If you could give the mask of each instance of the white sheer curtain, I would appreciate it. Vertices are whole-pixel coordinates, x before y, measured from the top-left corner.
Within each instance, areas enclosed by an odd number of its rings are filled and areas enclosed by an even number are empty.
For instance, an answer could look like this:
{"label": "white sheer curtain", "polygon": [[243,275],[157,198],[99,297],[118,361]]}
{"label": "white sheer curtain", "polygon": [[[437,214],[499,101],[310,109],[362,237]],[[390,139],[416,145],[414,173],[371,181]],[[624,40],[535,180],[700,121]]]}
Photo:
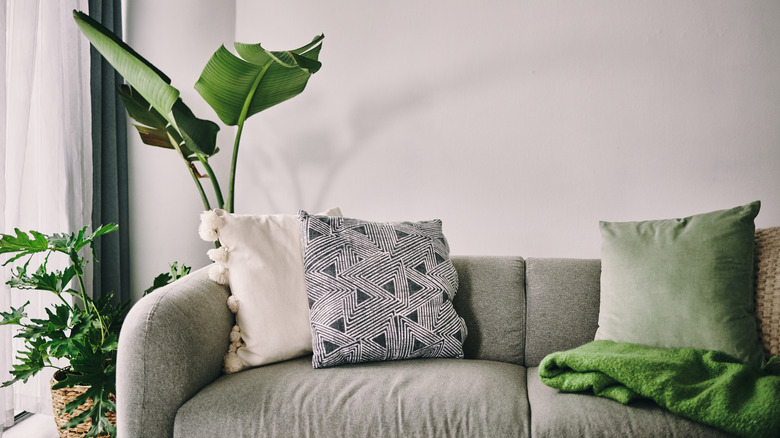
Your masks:
{"label": "white sheer curtain", "polygon": [[[0,157],[0,230],[8,234],[15,228],[26,230],[32,229],[47,233],[72,231],[90,223],[92,190],[89,79],[89,46],[72,19],[72,9],[87,10],[88,0],[0,0],[0,19],[5,31],[0,40]],[[0,390],[0,420],[5,427],[13,423],[13,409],[51,414],[49,374],[31,380],[26,384]],[[0,309],[7,311],[10,305],[16,307],[30,299],[29,313],[41,312],[50,301],[44,293],[12,290],[5,285],[10,271],[6,266],[0,287]],[[0,327],[0,378],[8,380],[15,350],[20,347],[8,327]]]}

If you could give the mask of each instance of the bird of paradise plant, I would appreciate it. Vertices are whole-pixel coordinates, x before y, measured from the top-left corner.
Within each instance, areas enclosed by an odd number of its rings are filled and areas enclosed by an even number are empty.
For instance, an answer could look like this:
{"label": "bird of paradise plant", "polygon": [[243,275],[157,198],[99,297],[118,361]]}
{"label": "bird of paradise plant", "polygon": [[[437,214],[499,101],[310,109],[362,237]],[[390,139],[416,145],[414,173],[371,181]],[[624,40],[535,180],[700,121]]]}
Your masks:
{"label": "bird of paradise plant", "polygon": [[[82,12],[74,10],[74,18],[82,32],[96,49],[117,71],[127,82],[119,87],[119,94],[144,143],[175,150],[182,158],[198,190],[205,210],[213,208],[199,179],[210,178],[217,206],[233,213],[235,206],[235,177],[240,142],[246,120],[251,116],[300,94],[305,88],[309,78],[321,68],[319,57],[324,35],[317,36],[309,43],[294,50],[282,51],[270,51],[257,44],[234,43],[238,57],[223,46],[219,47],[207,63],[194,87],[225,125],[237,126],[233,147],[227,199],[224,198],[218,179],[209,163],[209,158],[220,151],[215,142],[219,126],[211,121],[197,118],[181,99],[179,90],[170,85],[172,80],[106,28]],[[205,175],[198,170],[196,162],[204,168]]]}
{"label": "bird of paradise plant", "polygon": [[[319,55],[324,36],[320,35],[304,46],[288,51],[268,51],[259,44],[234,43],[238,57],[221,45],[208,62],[194,88],[213,109],[224,124],[237,127],[233,148],[227,199],[223,195],[219,181],[208,160],[219,151],[215,141],[220,127],[214,122],[196,117],[180,97],[180,91],[173,87],[168,77],[105,27],[82,12],[73,10],[74,18],[81,31],[95,48],[127,82],[118,87],[118,92],[144,144],[175,150],[182,159],[196,186],[206,211],[218,206],[233,213],[235,204],[235,176],[240,140],[246,120],[253,115],[298,95],[304,90],[310,76],[320,69]],[[69,359],[71,369],[53,389],[81,385],[89,387],[86,393],[66,405],[63,411],[71,413],[89,398],[93,401],[92,407],[69,420],[64,429],[91,420],[91,426],[86,436],[114,436],[117,430],[106,414],[116,409],[112,395],[115,391],[115,356],[120,326],[128,305],[114,306],[110,301],[111,295],[94,301],[87,295],[82,278],[86,261],[77,254],[84,247],[92,248],[93,240],[116,229],[116,225],[109,224],[88,235],[86,226],[76,233],[47,235],[33,231],[27,233],[17,230],[15,235],[0,235],[0,253],[14,255],[4,265],[33,254],[45,253],[44,263],[34,272],[28,271],[29,260],[16,270],[8,284],[14,288],[51,291],[62,301],[42,319],[29,319],[25,311],[26,304],[9,312],[0,312],[0,325],[19,325],[22,329],[19,335],[27,343],[11,373],[14,379],[1,384],[6,386],[20,380],[25,381],[46,367],[54,366],[53,358]],[[72,265],[61,271],[48,271],[46,263],[51,253],[66,253]],[[159,275],[150,291],[188,273],[189,267],[172,265],[171,274]],[[202,177],[211,180],[215,201],[213,207],[201,182]],[[78,280],[79,290],[70,289],[71,280]],[[65,298],[66,294],[76,296],[77,305]]]}

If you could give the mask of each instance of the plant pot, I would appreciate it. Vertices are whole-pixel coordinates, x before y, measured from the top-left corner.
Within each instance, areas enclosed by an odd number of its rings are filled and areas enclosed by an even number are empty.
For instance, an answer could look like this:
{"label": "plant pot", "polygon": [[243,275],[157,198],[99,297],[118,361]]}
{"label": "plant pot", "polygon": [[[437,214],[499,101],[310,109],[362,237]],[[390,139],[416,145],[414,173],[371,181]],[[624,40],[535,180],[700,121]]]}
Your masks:
{"label": "plant pot", "polygon": [[[87,402],[78,407],[72,414],[60,414],[61,409],[68,403],[87,391],[88,386],[77,386],[58,389],[52,389],[52,402],[55,422],[57,426],[60,438],[79,438],[84,437],[91,426],[91,419],[69,429],[61,429],[72,417],[83,412],[92,406],[92,400],[88,398]],[[53,386],[59,381],[65,380],[66,372],[60,370],[55,373],[51,380],[51,386]],[[116,425],[116,416],[115,412],[108,412],[106,416],[112,424]],[[110,397],[112,401],[116,401],[113,393]],[[108,437],[108,435],[100,435],[100,437]]]}

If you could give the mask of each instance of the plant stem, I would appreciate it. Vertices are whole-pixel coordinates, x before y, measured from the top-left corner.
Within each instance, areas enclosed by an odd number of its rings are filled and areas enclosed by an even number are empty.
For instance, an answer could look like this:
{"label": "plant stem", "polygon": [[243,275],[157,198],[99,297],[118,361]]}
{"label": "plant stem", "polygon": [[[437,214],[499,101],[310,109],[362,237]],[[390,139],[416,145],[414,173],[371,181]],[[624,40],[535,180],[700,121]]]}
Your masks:
{"label": "plant stem", "polygon": [[61,293],[56,293],[55,291],[55,295],[57,295],[57,296],[71,311],[71,313],[74,309],[62,295]]}
{"label": "plant stem", "polygon": [[207,158],[201,154],[197,154],[198,158],[203,165],[212,183],[213,187],[217,200],[218,208],[224,208],[225,206],[223,197],[221,189],[218,180],[215,175],[213,170],[209,163]]}
{"label": "plant stem", "polygon": [[202,202],[205,210],[211,210],[211,207],[204,189],[192,166],[190,162],[185,158],[185,162],[187,162],[187,167],[195,183],[201,197]]}
{"label": "plant stem", "polygon": [[193,169],[192,164],[183,154],[179,145],[182,140],[177,131],[174,125],[168,126],[173,129],[173,133],[170,128],[167,131],[169,139],[176,150],[184,161],[187,168],[198,190],[205,210],[210,210],[211,207],[203,187]]}
{"label": "plant stem", "polygon": [[229,184],[229,191],[226,209],[230,214],[234,212],[235,181],[236,167],[240,140],[243,128],[252,99],[262,78],[273,63],[273,60],[269,60],[263,67],[255,80],[245,101],[240,114],[237,125],[238,126],[234,143],[231,165]]}
{"label": "plant stem", "polygon": [[80,296],[82,300],[86,307],[87,300],[86,297],[86,290],[85,285],[83,279],[81,275],[77,275],[78,280],[80,288]]}
{"label": "plant stem", "polygon": [[[60,250],[49,249],[44,258],[43,266],[45,267],[47,265],[49,257],[54,251],[58,251],[70,257],[68,251]],[[69,308],[72,312],[74,309],[62,295],[62,291],[56,291],[56,287],[54,292],[52,291],[59,299],[64,304]],[[27,268],[32,258],[32,254],[25,264],[25,273]],[[68,285],[63,283],[62,288],[64,288]]]}
{"label": "plant stem", "polygon": [[225,209],[230,213],[234,213],[234,200],[235,178],[239,144],[243,128],[244,120],[240,119],[239,121],[234,144],[231,164],[228,199]]}
{"label": "plant stem", "polygon": [[[80,287],[80,293],[83,304],[88,313],[94,313],[98,320],[100,325],[101,335],[101,346],[104,341],[105,343],[106,330],[106,326],[105,321],[92,300],[87,300],[86,291],[85,285],[83,280],[82,275],[77,275]],[[92,312],[89,311],[91,306]]]}

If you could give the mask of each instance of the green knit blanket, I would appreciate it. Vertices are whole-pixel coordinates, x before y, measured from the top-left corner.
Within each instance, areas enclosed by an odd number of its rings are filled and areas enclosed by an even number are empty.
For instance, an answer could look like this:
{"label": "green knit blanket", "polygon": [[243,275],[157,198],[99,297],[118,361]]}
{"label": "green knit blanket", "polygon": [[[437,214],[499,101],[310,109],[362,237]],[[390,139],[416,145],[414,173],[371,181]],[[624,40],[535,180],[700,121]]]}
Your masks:
{"label": "green knit blanket", "polygon": [[780,362],[776,356],[761,369],[756,369],[718,351],[690,349],[666,349],[603,340],[592,342],[572,350],[550,354],[541,361],[539,372],[542,382],[551,387],[566,392],[587,392],[627,404],[636,399],[649,399],[678,415],[743,437],[780,437]]}

